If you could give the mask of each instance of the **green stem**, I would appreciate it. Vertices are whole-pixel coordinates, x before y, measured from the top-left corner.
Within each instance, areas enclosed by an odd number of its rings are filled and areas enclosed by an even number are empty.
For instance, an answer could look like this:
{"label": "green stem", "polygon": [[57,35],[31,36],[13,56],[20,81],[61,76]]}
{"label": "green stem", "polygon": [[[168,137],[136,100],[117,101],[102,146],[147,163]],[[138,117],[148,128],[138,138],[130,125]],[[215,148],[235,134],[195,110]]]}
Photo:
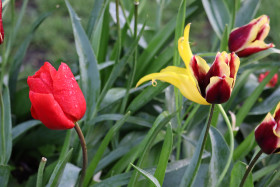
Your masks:
{"label": "green stem", "polygon": [[244,185],[247,178],[247,177],[257,161],[263,152],[262,151],[261,149],[252,160],[249,165],[248,168],[247,168],[245,173],[239,186],[239,187],[243,187],[243,185]]}
{"label": "green stem", "polygon": [[37,178],[36,187],[41,187],[42,185],[43,173],[45,166],[45,165],[47,161],[48,160],[44,157],[42,157],[41,162],[40,162],[38,171]]}
{"label": "green stem", "polygon": [[228,128],[228,130],[230,137],[230,151],[228,159],[223,171],[220,176],[218,181],[217,186],[219,186],[219,185],[223,179],[226,173],[227,172],[231,162],[233,156],[234,148],[234,137],[233,133],[232,126],[221,104],[218,104],[219,109],[225,121]]}
{"label": "green stem", "polygon": [[79,137],[83,153],[83,165],[81,177],[80,184],[80,186],[82,186],[84,179],[87,165],[88,161],[87,154],[87,149],[85,139],[81,129],[78,123],[76,122],[74,127]]}
{"label": "green stem", "polygon": [[[134,53],[133,61],[135,61],[132,64],[132,74],[131,72],[130,77],[126,92],[125,96],[122,103],[121,109],[121,113],[124,113],[125,111],[125,110],[129,96],[129,90],[132,88],[135,77],[137,66],[137,48]],[[134,40],[137,40],[137,35],[138,29],[137,31],[138,19],[138,11],[139,1],[134,1]]]}

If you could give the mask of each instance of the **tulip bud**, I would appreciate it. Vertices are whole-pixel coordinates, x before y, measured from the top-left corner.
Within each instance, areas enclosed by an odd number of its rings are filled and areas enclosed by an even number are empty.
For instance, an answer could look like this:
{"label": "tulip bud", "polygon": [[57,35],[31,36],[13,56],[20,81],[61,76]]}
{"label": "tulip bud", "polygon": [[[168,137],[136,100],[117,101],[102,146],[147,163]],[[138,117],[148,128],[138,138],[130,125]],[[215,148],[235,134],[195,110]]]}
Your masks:
{"label": "tulip bud", "polygon": [[225,52],[217,53],[216,58],[213,64],[210,68],[207,64],[201,57],[197,56],[193,56],[190,63],[190,68],[192,73],[195,78],[198,87],[201,94],[206,100],[209,103],[217,104],[226,102],[230,97],[235,81],[237,71],[239,67],[240,62],[238,57],[234,53],[228,54]]}
{"label": "tulip bud", "polygon": [[4,40],[4,32],[2,20],[2,1],[0,0],[0,44],[2,44]]}
{"label": "tulip bud", "polygon": [[31,113],[33,118],[38,119],[47,127],[50,129],[69,129],[74,127],[76,125],[74,123],[79,120],[84,116],[86,109],[86,104],[85,99],[81,90],[72,73],[70,68],[64,63],[61,64],[58,70],[58,72],[50,63],[46,62],[33,76],[29,76],[27,80],[30,89],[29,93],[29,97],[32,105],[31,108]]}
{"label": "tulip bud", "polygon": [[[275,87],[276,83],[277,85],[278,79],[278,74],[276,73],[268,83],[266,86],[267,87],[271,88]],[[268,71],[263,74],[260,74],[258,80],[260,82],[262,82],[265,77],[271,72]]]}
{"label": "tulip bud", "polygon": [[275,112],[273,116],[269,113],[266,116],[262,123],[257,126],[255,130],[255,137],[256,141],[264,153],[268,154],[277,153],[280,151],[280,106],[280,102],[279,102],[276,108]]}
{"label": "tulip bud", "polygon": [[261,51],[265,50],[269,48],[274,47],[274,44],[270,43],[271,44],[266,44],[264,41],[268,34],[270,29],[269,22],[269,18],[267,15],[263,15],[253,20],[248,24],[243,26],[235,29],[230,33],[228,44],[229,49],[231,52],[235,52],[239,57],[245,57],[258,52]]}

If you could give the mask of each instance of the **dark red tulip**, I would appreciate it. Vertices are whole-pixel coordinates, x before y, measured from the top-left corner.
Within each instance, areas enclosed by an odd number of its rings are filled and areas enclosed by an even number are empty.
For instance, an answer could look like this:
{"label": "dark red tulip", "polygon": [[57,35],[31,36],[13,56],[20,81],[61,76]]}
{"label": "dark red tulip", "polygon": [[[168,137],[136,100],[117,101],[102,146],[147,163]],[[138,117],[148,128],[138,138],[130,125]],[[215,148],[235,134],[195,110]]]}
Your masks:
{"label": "dark red tulip", "polygon": [[274,47],[274,44],[270,43],[271,44],[266,44],[264,41],[268,34],[270,29],[269,22],[269,18],[267,15],[263,15],[253,20],[248,24],[238,28],[234,29],[230,34],[228,44],[229,49],[231,52],[235,52],[239,57],[245,57],[258,52],[265,50],[269,48]]}
{"label": "dark red tulip", "polygon": [[280,102],[279,102],[276,108],[273,117],[269,112],[266,116],[262,123],[257,126],[255,130],[255,137],[256,141],[264,153],[269,154],[276,153],[280,152]]}
{"label": "dark red tulip", "polygon": [[84,116],[86,109],[86,104],[84,96],[69,67],[65,63],[61,63],[58,72],[50,63],[46,62],[33,76],[28,76],[27,82],[30,88],[29,95],[30,100],[32,105],[31,108],[31,113],[34,119],[38,119],[47,127],[51,129],[69,129],[74,127],[76,125],[74,123],[79,120]]}

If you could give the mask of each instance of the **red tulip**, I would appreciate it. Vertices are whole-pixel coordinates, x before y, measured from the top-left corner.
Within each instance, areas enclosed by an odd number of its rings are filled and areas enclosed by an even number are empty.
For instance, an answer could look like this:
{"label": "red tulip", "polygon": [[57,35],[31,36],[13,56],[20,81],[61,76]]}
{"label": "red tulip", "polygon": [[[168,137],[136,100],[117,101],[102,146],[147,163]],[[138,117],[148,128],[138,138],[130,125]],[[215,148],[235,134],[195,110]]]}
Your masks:
{"label": "red tulip", "polygon": [[[276,73],[268,83],[266,86],[271,88],[275,87],[276,83],[277,85],[278,79],[278,74]],[[265,77],[271,72],[267,71],[266,73],[262,74],[259,75],[258,81],[261,82],[262,82]]]}
{"label": "red tulip", "polygon": [[253,20],[249,23],[248,24],[238,28],[234,29],[230,34],[228,44],[229,49],[231,52],[235,52],[239,57],[243,57],[265,50],[269,48],[274,47],[274,44],[270,43],[271,44],[266,44],[264,41],[268,34],[270,29],[269,22],[269,18],[267,15],[263,15],[258,18]]}
{"label": "red tulip", "polygon": [[4,32],[2,20],[2,1],[0,0],[0,44],[3,43],[4,39]]}
{"label": "red tulip", "polygon": [[280,102],[279,102],[276,108],[273,117],[270,112],[267,114],[265,118],[260,125],[257,126],[255,130],[255,137],[256,141],[264,153],[268,154],[277,153],[280,151]]}
{"label": "red tulip", "polygon": [[74,123],[79,120],[84,116],[86,109],[86,104],[84,96],[69,67],[65,63],[61,63],[58,72],[50,63],[46,62],[33,76],[29,76],[27,80],[30,89],[29,93],[29,97],[32,105],[31,108],[31,113],[34,119],[39,119],[48,129],[69,129],[74,127],[76,125]]}
{"label": "red tulip", "polygon": [[200,57],[195,55],[191,58],[190,65],[190,70],[192,74],[195,79],[196,85],[199,90],[200,94],[205,98],[208,103],[215,103],[217,104],[226,102],[230,97],[232,90],[234,86],[237,72],[240,64],[239,57],[234,54],[236,53],[231,53],[221,52],[223,53],[218,52],[212,66],[210,68],[205,60]]}

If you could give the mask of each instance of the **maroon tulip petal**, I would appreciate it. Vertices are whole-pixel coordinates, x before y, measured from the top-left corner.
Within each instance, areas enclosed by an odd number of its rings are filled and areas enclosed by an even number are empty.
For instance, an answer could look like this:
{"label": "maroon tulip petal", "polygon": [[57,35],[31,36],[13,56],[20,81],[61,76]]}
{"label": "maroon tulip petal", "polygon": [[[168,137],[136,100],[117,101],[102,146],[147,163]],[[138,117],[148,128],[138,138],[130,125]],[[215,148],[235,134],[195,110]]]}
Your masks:
{"label": "maroon tulip petal", "polygon": [[261,51],[266,50],[275,46],[273,45],[275,44],[271,43],[267,45],[268,46],[263,48],[259,47],[249,47],[244,49],[244,50],[237,52],[237,55],[240,57],[246,57],[250,55]]}
{"label": "maroon tulip petal", "polygon": [[4,39],[4,32],[2,18],[2,0],[0,2],[0,44],[3,43]]}
{"label": "maroon tulip petal", "polygon": [[75,127],[74,122],[67,118],[59,105],[51,94],[46,94],[36,93],[30,90],[29,95],[32,104],[32,108],[31,112],[32,116],[36,119],[40,119],[40,120],[44,125],[50,129],[69,129]]}
{"label": "maroon tulip petal", "polygon": [[33,76],[29,76],[27,80],[27,82],[29,86],[31,91],[38,93],[43,93],[47,94],[48,93],[52,93],[53,85],[53,78],[56,73],[56,70],[50,63],[46,62],[45,63]]}
{"label": "maroon tulip petal", "polygon": [[231,32],[229,37],[228,44],[229,50],[232,52],[236,52],[240,49],[246,44],[249,37],[251,31],[255,23],[251,23],[247,25],[245,25],[236,29]]}
{"label": "maroon tulip petal", "polygon": [[218,77],[211,77],[210,82],[206,89],[206,101],[213,104],[218,104],[226,102],[230,97],[231,95],[231,88],[233,80],[232,78],[222,77],[224,78]]}
{"label": "maroon tulip petal", "polygon": [[55,99],[58,103],[64,112],[67,117],[73,121],[77,121],[83,117],[85,113],[86,109],[86,103],[82,92],[72,73],[70,68],[64,63],[62,63],[59,68],[54,78],[53,79],[53,94]]}
{"label": "maroon tulip petal", "polygon": [[274,119],[270,113],[269,112],[263,121],[255,130],[255,137],[256,141],[264,153],[269,154],[270,154],[274,153],[277,148],[279,148],[280,139],[274,134],[273,129],[277,128],[277,124]]}
{"label": "maroon tulip petal", "polygon": [[197,82],[197,87],[199,87],[200,91],[202,96],[205,97],[205,89],[207,85],[207,83],[205,83],[205,77],[208,71],[209,71],[209,67],[205,61],[201,57],[197,56],[194,55],[191,59],[190,64],[190,69]]}

